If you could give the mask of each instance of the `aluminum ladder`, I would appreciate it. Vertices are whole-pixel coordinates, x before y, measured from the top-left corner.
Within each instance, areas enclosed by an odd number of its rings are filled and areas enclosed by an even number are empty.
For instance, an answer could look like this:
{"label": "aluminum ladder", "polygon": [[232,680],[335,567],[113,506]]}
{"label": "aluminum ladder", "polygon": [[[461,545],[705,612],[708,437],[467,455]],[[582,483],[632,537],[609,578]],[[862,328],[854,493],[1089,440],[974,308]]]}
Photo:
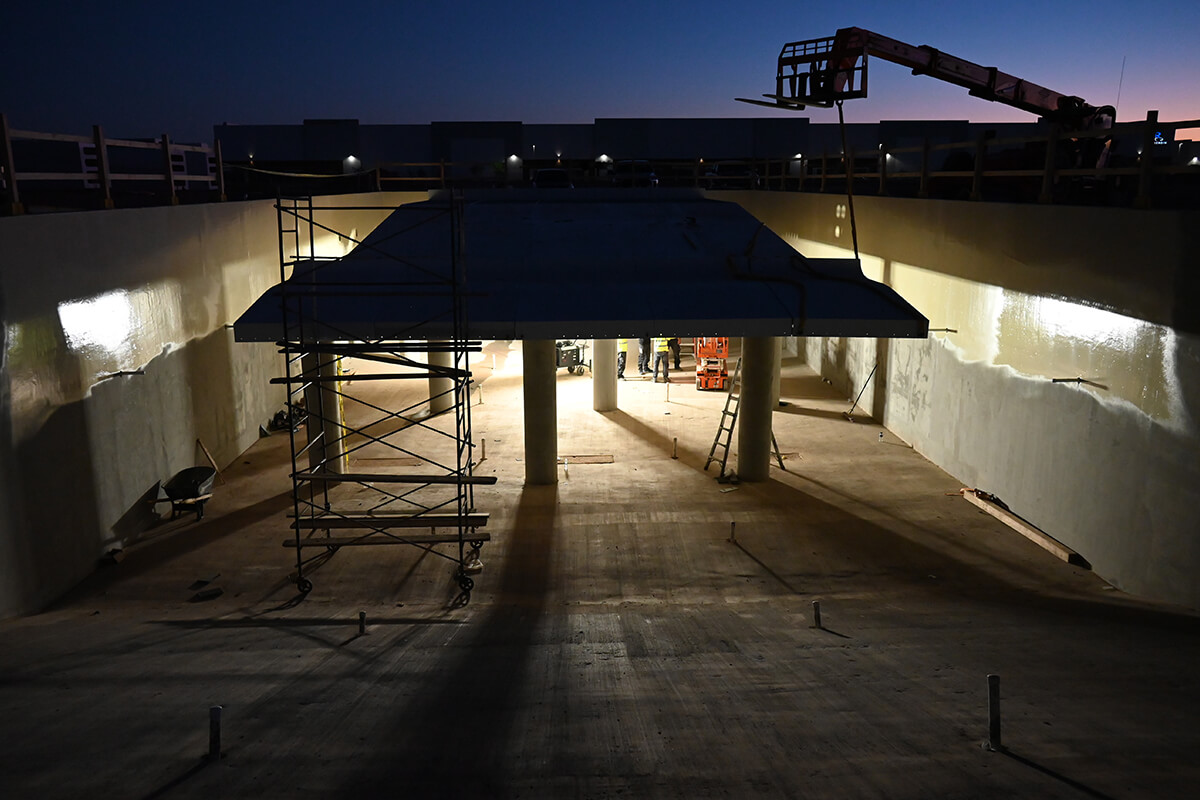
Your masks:
{"label": "aluminum ladder", "polygon": [[[740,380],[741,356],[736,363],[734,372],[730,380],[730,386],[715,437],[704,467],[705,472],[713,461],[720,460],[719,481],[729,480],[726,469],[732,437],[740,404]],[[773,452],[780,468],[786,471],[773,430],[771,436]],[[718,448],[722,451],[720,456],[715,455]]]}

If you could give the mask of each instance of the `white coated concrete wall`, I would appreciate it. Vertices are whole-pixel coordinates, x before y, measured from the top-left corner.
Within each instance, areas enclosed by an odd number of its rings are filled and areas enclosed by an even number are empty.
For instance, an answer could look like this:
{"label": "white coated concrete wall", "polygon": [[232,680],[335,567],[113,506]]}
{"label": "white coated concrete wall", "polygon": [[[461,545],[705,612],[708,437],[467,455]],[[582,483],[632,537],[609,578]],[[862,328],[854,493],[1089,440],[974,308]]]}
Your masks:
{"label": "white coated concrete wall", "polygon": [[[1200,609],[1200,344],[1194,311],[1198,216],[1193,212],[1157,212],[855,198],[861,252],[867,276],[886,281],[931,319],[931,328],[956,328],[924,340],[808,339],[802,343],[808,361],[850,397],[857,395],[877,361],[880,365],[859,406],[967,486],[995,493],[1020,515],[1079,552],[1099,574],[1122,591]],[[808,256],[852,256],[844,196],[721,193],[740,202]],[[1099,385],[1053,382],[1055,378],[1087,378]]]}
{"label": "white coated concrete wall", "polygon": [[[283,389],[268,383],[283,371],[274,344],[235,343],[230,325],[260,295],[279,280],[278,224],[273,201],[249,202],[0,218],[0,316],[3,322],[3,360],[0,385],[0,617],[42,608],[92,571],[106,550],[131,545],[156,519],[147,501],[156,495],[157,485],[185,467],[208,463],[196,440],[202,441],[222,468],[255,441],[259,430],[284,403]],[[387,211],[319,211],[319,221],[347,235],[317,232],[317,254],[342,254],[352,245],[349,235],[364,236],[387,215]],[[425,193],[386,193],[317,200],[319,205],[384,205],[425,199]]]}

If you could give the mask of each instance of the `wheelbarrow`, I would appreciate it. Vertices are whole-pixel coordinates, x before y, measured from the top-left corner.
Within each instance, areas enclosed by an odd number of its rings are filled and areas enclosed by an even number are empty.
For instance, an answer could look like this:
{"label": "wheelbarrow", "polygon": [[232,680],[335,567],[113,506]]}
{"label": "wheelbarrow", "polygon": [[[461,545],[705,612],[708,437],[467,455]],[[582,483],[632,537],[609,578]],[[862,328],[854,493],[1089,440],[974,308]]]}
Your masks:
{"label": "wheelbarrow", "polygon": [[217,470],[208,466],[199,466],[183,469],[161,486],[168,497],[154,501],[157,503],[170,502],[172,506],[172,519],[176,519],[180,514],[195,511],[197,520],[202,520],[204,505],[213,495],[213,487]]}

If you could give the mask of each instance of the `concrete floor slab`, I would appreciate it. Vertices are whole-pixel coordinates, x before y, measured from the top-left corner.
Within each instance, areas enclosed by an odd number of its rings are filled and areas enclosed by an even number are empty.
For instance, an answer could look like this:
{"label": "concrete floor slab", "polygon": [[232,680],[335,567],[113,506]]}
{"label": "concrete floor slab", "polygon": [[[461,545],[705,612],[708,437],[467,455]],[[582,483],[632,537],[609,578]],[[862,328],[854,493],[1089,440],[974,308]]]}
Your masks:
{"label": "concrete floor slab", "polygon": [[[202,520],[176,519],[45,613],[0,623],[0,795],[7,797],[504,797],[1155,798],[1191,796],[1197,781],[1200,627],[1195,615],[1125,597],[1085,570],[1060,561],[958,497],[959,484],[869,419],[845,420],[848,402],[802,365],[786,364],[774,429],[789,470],[729,492],[702,469],[725,397],[696,390],[687,371],[670,385],[624,380],[616,412],[591,411],[591,378],[559,373],[559,453],[612,454],[613,463],[560,465],[557,486],[522,488],[519,349],[494,342],[475,371],[484,391],[472,409],[476,439],[488,441],[479,472],[499,479],[475,494],[492,534],[469,606],[455,608],[451,561],[409,547],[343,548],[311,573],[315,591],[301,598],[289,579],[293,554],[281,547],[291,506],[285,435],[264,438],[226,471]],[[1001,675],[1004,753],[986,751],[988,673]],[[207,763],[209,707],[223,705],[222,759]],[[192,602],[200,579],[223,592],[213,600]],[[823,628],[814,627],[813,602],[820,601]],[[367,612],[367,634],[358,633],[358,612]]]}

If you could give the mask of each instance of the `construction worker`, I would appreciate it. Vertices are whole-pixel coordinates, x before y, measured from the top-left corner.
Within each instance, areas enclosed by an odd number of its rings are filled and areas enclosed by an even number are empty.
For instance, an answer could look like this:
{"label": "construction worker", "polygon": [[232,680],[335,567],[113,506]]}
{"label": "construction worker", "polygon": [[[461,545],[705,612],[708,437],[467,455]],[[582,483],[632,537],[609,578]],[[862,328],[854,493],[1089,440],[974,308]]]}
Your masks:
{"label": "construction worker", "polygon": [[681,369],[680,361],[681,349],[681,343],[679,337],[673,337],[668,339],[668,345],[674,361],[674,368],[677,370]]}
{"label": "construction worker", "polygon": [[651,359],[651,337],[639,337],[639,347],[638,366],[640,375],[644,375],[650,373]]}
{"label": "construction worker", "polygon": [[619,338],[617,341],[617,376],[619,380],[623,380],[625,367],[627,358],[628,344],[629,340],[626,338]]}
{"label": "construction worker", "polygon": [[653,375],[654,382],[658,382],[658,375],[659,365],[661,364],[663,372],[663,383],[669,382],[669,346],[668,339],[664,337],[659,338],[655,338],[653,343],[655,352]]}

